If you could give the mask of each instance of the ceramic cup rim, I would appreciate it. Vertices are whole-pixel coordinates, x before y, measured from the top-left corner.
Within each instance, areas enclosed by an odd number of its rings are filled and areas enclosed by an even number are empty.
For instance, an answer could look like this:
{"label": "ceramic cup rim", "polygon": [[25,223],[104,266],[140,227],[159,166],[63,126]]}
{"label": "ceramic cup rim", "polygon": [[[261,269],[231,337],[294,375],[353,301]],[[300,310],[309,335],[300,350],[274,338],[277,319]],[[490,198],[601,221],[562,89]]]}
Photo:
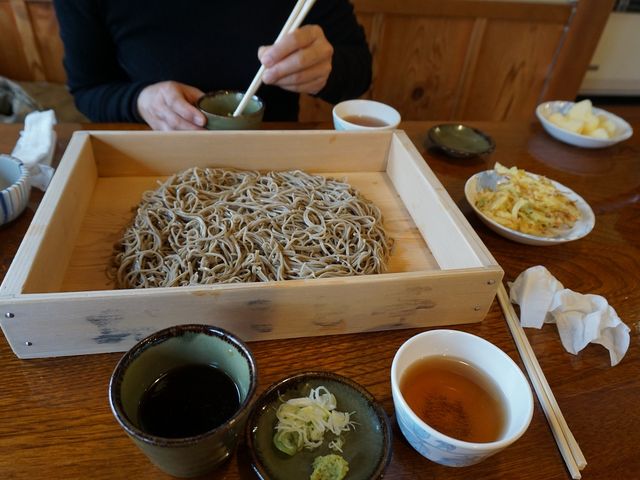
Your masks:
{"label": "ceramic cup rim", "polygon": [[14,220],[26,209],[30,195],[31,187],[30,173],[28,167],[19,159],[11,155],[5,154],[0,154],[0,163],[10,165],[17,167],[18,174],[9,178],[4,178],[8,184],[5,188],[0,189],[0,225],[5,225]]}
{"label": "ceramic cup rim", "polygon": [[[336,117],[341,122],[348,126],[350,130],[374,131],[391,130],[396,129],[401,120],[400,113],[393,107],[387,104],[378,101],[366,99],[353,99],[341,102],[335,105],[332,110],[332,114],[334,118],[334,124]],[[387,125],[372,127],[365,126],[350,122],[344,119],[344,114],[340,111],[353,106],[358,107],[367,106],[383,110],[391,115],[392,119]],[[354,108],[354,113],[357,108]]]}
{"label": "ceramic cup rim", "polygon": [[13,189],[17,188],[28,181],[29,171],[26,165],[22,161],[15,157],[11,155],[7,154],[0,154],[0,161],[7,161],[11,163],[17,164],[19,169],[20,173],[17,178],[13,179],[6,179],[11,181],[10,185],[0,191],[0,194],[7,192]]}
{"label": "ceramic cup rim", "polygon": [[220,90],[210,91],[201,96],[196,102],[196,107],[204,114],[219,119],[227,120],[245,118],[251,118],[258,117],[263,114],[265,107],[264,101],[259,96],[255,95],[251,96],[251,100],[257,102],[260,106],[258,110],[249,114],[244,113],[236,117],[231,117],[210,112],[203,108],[201,104],[205,99],[218,96],[239,95],[243,96],[246,93],[238,90],[222,89]]}
{"label": "ceramic cup rim", "polygon": [[[422,429],[436,437],[441,437],[449,443],[459,448],[479,453],[484,452],[489,453],[498,451],[510,445],[523,435],[530,425],[533,413],[533,396],[527,379],[522,371],[508,355],[494,344],[478,336],[463,331],[443,329],[437,329],[420,333],[410,338],[402,344],[394,356],[391,369],[391,380],[394,405],[397,401],[403,410],[408,414],[412,421]],[[411,345],[428,336],[447,335],[451,337],[465,337],[491,350],[513,369],[521,384],[527,393],[527,412],[522,420],[518,420],[519,428],[510,435],[491,442],[469,442],[451,437],[433,428],[418,417],[408,405],[399,387],[400,375],[398,364],[400,357]],[[472,362],[478,369],[483,367]],[[464,359],[464,355],[455,357]],[[493,378],[496,383],[501,384]]]}
{"label": "ceramic cup rim", "polygon": [[[239,420],[246,412],[250,411],[255,400],[255,393],[257,389],[257,368],[253,355],[245,343],[237,337],[224,329],[212,325],[198,324],[184,324],[166,328],[158,331],[143,339],[126,352],[118,362],[111,376],[108,389],[110,406],[113,414],[121,427],[131,436],[147,444],[159,446],[184,446],[197,443],[210,437],[216,436],[225,431],[235,428]],[[219,426],[215,428],[194,436],[175,438],[164,437],[150,434],[135,426],[125,414],[120,395],[120,387],[124,374],[131,363],[146,350],[167,340],[188,332],[216,337],[228,342],[237,349],[247,361],[249,367],[250,385],[245,398],[232,417]]]}

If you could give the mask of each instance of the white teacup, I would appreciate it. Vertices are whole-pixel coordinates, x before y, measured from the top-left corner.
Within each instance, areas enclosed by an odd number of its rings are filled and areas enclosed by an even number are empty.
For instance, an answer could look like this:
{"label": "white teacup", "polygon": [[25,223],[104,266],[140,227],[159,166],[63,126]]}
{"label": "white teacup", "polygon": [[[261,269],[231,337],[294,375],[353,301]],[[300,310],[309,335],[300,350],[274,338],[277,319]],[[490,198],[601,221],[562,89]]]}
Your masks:
{"label": "white teacup", "polygon": [[336,130],[389,130],[397,128],[401,119],[399,112],[388,105],[376,101],[361,99],[343,101],[336,105],[333,109],[332,113],[334,126]]}
{"label": "white teacup", "polygon": [[[415,450],[425,457],[439,464],[458,467],[472,465],[502,450],[517,440],[528,429],[533,413],[533,397],[527,380],[518,366],[500,349],[482,338],[463,332],[443,329],[424,332],[409,339],[397,351],[391,367],[391,386],[397,421],[402,433]],[[505,424],[501,434],[497,440],[484,443],[472,443],[450,437],[436,430],[422,420],[409,406],[401,392],[400,386],[403,375],[412,364],[428,356],[448,356],[463,360],[484,372],[494,382],[501,392],[504,401],[505,415]]]}

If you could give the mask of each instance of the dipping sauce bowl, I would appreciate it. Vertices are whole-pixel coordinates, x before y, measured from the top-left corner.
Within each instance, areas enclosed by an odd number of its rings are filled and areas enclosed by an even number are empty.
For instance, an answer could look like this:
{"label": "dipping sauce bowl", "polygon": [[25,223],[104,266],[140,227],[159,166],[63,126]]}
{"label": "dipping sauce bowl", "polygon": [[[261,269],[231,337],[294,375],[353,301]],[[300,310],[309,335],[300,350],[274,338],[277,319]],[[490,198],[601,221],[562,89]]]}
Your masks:
{"label": "dipping sauce bowl", "polygon": [[[253,404],[257,386],[257,373],[254,358],[246,345],[231,333],[211,325],[179,325],[156,332],[137,344],[122,357],[112,375],[109,385],[109,399],[112,411],[117,421],[133,441],[155,465],[168,474],[178,477],[190,477],[199,476],[211,471],[230,457],[236,447]],[[204,382],[212,376],[193,375],[194,369],[196,373],[209,369],[217,371],[215,379],[223,378],[227,382],[212,381]],[[185,423],[194,427],[186,433],[175,432],[184,429]],[[225,385],[231,385],[233,390],[221,389]],[[221,391],[233,393],[223,397]],[[145,409],[146,404],[154,408]],[[222,410],[226,416],[219,416]]]}
{"label": "dipping sauce bowl", "polygon": [[205,116],[207,120],[206,128],[210,130],[239,130],[258,129],[262,122],[265,107],[263,102],[258,96],[254,95],[249,101],[242,114],[236,117],[232,116],[242,99],[244,92],[225,90],[211,92],[206,94],[197,101],[196,105]]}

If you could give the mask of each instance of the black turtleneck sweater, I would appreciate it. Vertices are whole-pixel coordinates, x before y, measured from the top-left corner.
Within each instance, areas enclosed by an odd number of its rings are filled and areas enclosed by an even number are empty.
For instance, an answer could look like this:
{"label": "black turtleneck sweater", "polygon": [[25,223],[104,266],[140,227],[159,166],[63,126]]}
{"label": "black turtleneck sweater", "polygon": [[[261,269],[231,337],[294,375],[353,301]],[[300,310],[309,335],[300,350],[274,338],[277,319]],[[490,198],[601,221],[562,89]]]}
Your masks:
{"label": "black turtleneck sweater", "polygon": [[[194,86],[206,92],[221,89],[246,90],[260,65],[257,56],[258,46],[273,44],[296,0],[239,0],[222,2],[214,0],[54,0],[64,47],[64,61],[70,90],[80,111],[94,122],[142,122],[136,107],[137,96],[145,86],[161,81],[172,80]],[[317,0],[304,23],[320,25],[334,49],[333,69],[326,86],[317,96],[331,103],[359,96],[369,87],[371,79],[371,58],[362,28],[357,24],[351,4],[346,0]],[[276,87],[263,85],[258,92],[265,102],[265,120],[296,121],[298,112],[298,95]]]}

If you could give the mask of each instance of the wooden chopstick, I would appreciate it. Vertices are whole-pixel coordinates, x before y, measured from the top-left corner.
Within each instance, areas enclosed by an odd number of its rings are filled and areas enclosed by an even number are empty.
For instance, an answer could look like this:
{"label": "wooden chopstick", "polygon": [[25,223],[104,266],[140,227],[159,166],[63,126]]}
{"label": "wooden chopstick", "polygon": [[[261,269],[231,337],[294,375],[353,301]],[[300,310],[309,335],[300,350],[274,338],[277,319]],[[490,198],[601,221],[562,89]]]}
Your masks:
{"label": "wooden chopstick", "polygon": [[572,478],[577,480],[581,478],[580,470],[584,469],[587,464],[586,460],[579,446],[567,424],[536,357],[510,301],[504,285],[500,283],[497,293],[498,299],[519,352],[528,373],[553,434],[559,449]]}
{"label": "wooden chopstick", "polygon": [[[276,43],[286,34],[293,31],[298,28],[315,2],[315,0],[298,0],[291,13],[274,43]],[[249,101],[260,87],[265,68],[262,64],[233,114],[234,117],[241,115]]]}

